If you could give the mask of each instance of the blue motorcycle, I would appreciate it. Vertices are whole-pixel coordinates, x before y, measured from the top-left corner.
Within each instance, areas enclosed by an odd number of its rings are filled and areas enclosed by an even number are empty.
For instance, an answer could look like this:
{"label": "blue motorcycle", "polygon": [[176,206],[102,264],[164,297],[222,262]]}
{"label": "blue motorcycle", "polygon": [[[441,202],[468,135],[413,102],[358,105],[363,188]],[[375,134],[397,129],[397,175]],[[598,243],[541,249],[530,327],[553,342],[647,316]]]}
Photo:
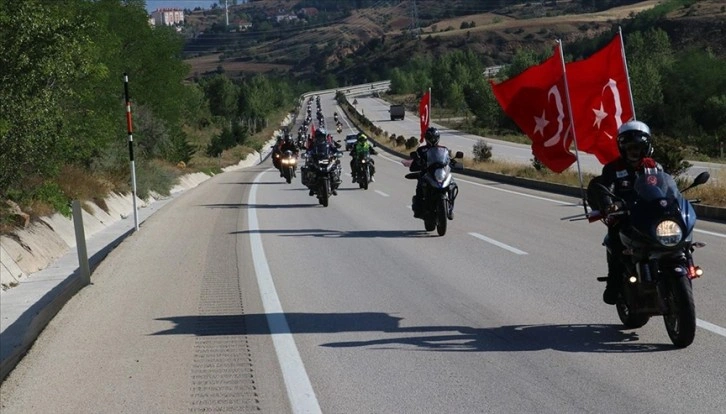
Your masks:
{"label": "blue motorcycle", "polygon": [[[635,197],[630,203],[616,196],[605,187],[601,186],[609,195],[623,204],[623,209],[600,218],[604,220],[617,219],[626,220],[620,233],[620,238],[625,248],[623,253],[624,269],[621,293],[616,304],[619,318],[627,328],[638,328],[644,326],[651,316],[663,315],[666,329],[673,344],[681,349],[688,346],[694,341],[696,326],[696,316],[692,290],[692,280],[703,275],[702,269],[694,264],[692,254],[696,248],[704,247],[704,243],[693,241],[693,231],[697,218],[691,202],[699,201],[685,199],[681,193],[707,182],[709,178],[708,172],[700,173],[691,185],[683,190],[679,190],[672,176],[662,171],[652,169],[638,175],[633,185]],[[608,246],[607,237],[603,245]],[[598,281],[608,280],[604,277]]]}

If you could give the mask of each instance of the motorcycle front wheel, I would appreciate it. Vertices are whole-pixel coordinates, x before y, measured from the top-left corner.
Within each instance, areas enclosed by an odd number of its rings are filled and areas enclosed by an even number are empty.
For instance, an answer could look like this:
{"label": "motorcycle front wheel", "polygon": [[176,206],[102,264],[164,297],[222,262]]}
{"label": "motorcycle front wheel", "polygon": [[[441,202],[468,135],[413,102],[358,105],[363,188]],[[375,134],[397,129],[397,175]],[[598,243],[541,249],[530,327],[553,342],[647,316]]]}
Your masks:
{"label": "motorcycle front wheel", "polygon": [[328,179],[325,179],[319,191],[319,196],[318,196],[320,204],[324,207],[328,207],[329,203],[329,190],[330,186],[329,181]]}
{"label": "motorcycle front wheel", "polygon": [[448,212],[448,205],[447,199],[443,198],[438,201],[436,216],[436,223],[437,234],[440,236],[444,236],[447,230]]}
{"label": "motorcycle front wheel", "polygon": [[366,166],[363,179],[363,184],[362,186],[364,190],[367,190],[369,185],[370,177],[370,167]]}
{"label": "motorcycle front wheel", "polygon": [[668,313],[663,316],[667,332],[673,344],[679,348],[684,348],[690,345],[695,338],[696,322],[695,306],[692,293],[692,287],[691,280],[684,276],[668,278],[668,291],[665,298],[666,303],[668,307]]}

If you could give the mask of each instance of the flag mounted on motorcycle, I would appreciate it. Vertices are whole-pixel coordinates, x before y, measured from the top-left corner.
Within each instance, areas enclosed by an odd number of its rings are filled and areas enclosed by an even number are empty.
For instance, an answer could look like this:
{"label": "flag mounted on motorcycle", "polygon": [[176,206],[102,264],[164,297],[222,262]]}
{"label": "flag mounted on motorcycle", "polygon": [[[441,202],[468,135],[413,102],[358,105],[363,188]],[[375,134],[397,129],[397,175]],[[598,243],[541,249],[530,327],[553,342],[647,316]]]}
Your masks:
{"label": "flag mounted on motorcycle", "polygon": [[529,68],[520,74],[498,84],[490,81],[494,94],[504,111],[532,141],[532,151],[535,157],[553,171],[562,172],[575,162],[576,158],[570,149],[573,138],[565,84],[565,74],[561,59],[561,48],[558,42],[552,56],[540,64]]}
{"label": "flag mounted on motorcycle", "polygon": [[422,97],[419,104],[420,130],[420,143],[424,142],[424,137],[425,133],[429,126],[430,122],[430,102],[431,90],[429,89]]}
{"label": "flag mounted on motorcycle", "polygon": [[[499,84],[490,81],[494,94],[504,110],[532,141],[533,154],[549,168],[556,172],[561,172],[574,162],[575,157],[568,151],[572,142],[576,142],[576,149],[595,155],[603,165],[619,157],[616,139],[618,128],[624,123],[635,118],[622,39],[619,32],[607,45],[586,59],[565,64],[560,44],[556,47],[554,55],[542,64],[528,68],[521,74]],[[546,88],[546,100],[541,98]],[[527,102],[532,98],[536,102]]]}
{"label": "flag mounted on motorcycle", "polygon": [[622,124],[635,118],[630,90],[622,40],[622,36],[618,33],[608,44],[587,58],[579,61],[571,62],[566,65],[567,79],[578,150],[595,155],[603,165],[619,157],[616,139],[618,129]]}

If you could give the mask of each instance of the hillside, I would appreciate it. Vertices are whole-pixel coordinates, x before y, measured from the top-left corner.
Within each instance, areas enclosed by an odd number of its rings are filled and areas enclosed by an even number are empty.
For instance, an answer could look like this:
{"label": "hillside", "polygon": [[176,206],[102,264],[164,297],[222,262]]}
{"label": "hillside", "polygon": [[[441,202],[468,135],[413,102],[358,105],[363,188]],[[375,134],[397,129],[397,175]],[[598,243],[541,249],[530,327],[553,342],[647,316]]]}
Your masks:
{"label": "hillside", "polygon": [[[480,55],[486,65],[498,65],[509,62],[516,50],[524,47],[540,50],[550,47],[554,39],[562,39],[565,44],[595,37],[640,12],[658,6],[663,0],[620,1],[627,4],[605,10],[584,12],[579,0],[519,4],[496,8],[462,6],[471,2],[454,1],[447,4],[448,12],[441,7],[441,1],[417,1],[419,37],[414,36],[411,1],[379,2],[382,6],[325,13],[326,20],[312,18],[265,29],[230,32],[204,32],[219,27],[223,14],[221,10],[194,13],[188,19],[189,26],[195,27],[196,39],[188,41],[186,51],[191,57],[186,60],[193,67],[189,76],[200,76],[220,69],[232,77],[252,73],[274,71],[319,81],[325,73],[331,73],[342,83],[356,83],[380,77],[382,68],[389,68],[417,53],[436,55],[454,49],[467,48]],[[716,55],[726,55],[726,6],[721,0],[704,0],[679,8],[653,24],[669,32],[674,48],[693,47],[710,48]],[[239,22],[257,18],[271,10],[281,13],[292,13],[304,1],[263,0],[236,7],[232,14]],[[477,13],[446,16],[469,11]]]}

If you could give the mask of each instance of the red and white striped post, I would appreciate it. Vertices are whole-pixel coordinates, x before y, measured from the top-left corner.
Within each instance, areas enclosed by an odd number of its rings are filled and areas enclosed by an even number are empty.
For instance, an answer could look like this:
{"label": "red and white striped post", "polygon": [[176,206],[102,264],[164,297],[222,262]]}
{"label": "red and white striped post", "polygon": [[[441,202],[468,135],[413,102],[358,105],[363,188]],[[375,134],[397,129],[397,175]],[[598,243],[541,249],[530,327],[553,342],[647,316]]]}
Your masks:
{"label": "red and white striped post", "polygon": [[135,166],[133,146],[132,124],[131,105],[129,96],[128,81],[128,75],[124,72],[124,88],[126,104],[126,114],[130,162],[132,185],[132,196],[135,230],[138,231],[139,227],[137,207],[136,198],[137,200],[137,192],[136,181]]}

